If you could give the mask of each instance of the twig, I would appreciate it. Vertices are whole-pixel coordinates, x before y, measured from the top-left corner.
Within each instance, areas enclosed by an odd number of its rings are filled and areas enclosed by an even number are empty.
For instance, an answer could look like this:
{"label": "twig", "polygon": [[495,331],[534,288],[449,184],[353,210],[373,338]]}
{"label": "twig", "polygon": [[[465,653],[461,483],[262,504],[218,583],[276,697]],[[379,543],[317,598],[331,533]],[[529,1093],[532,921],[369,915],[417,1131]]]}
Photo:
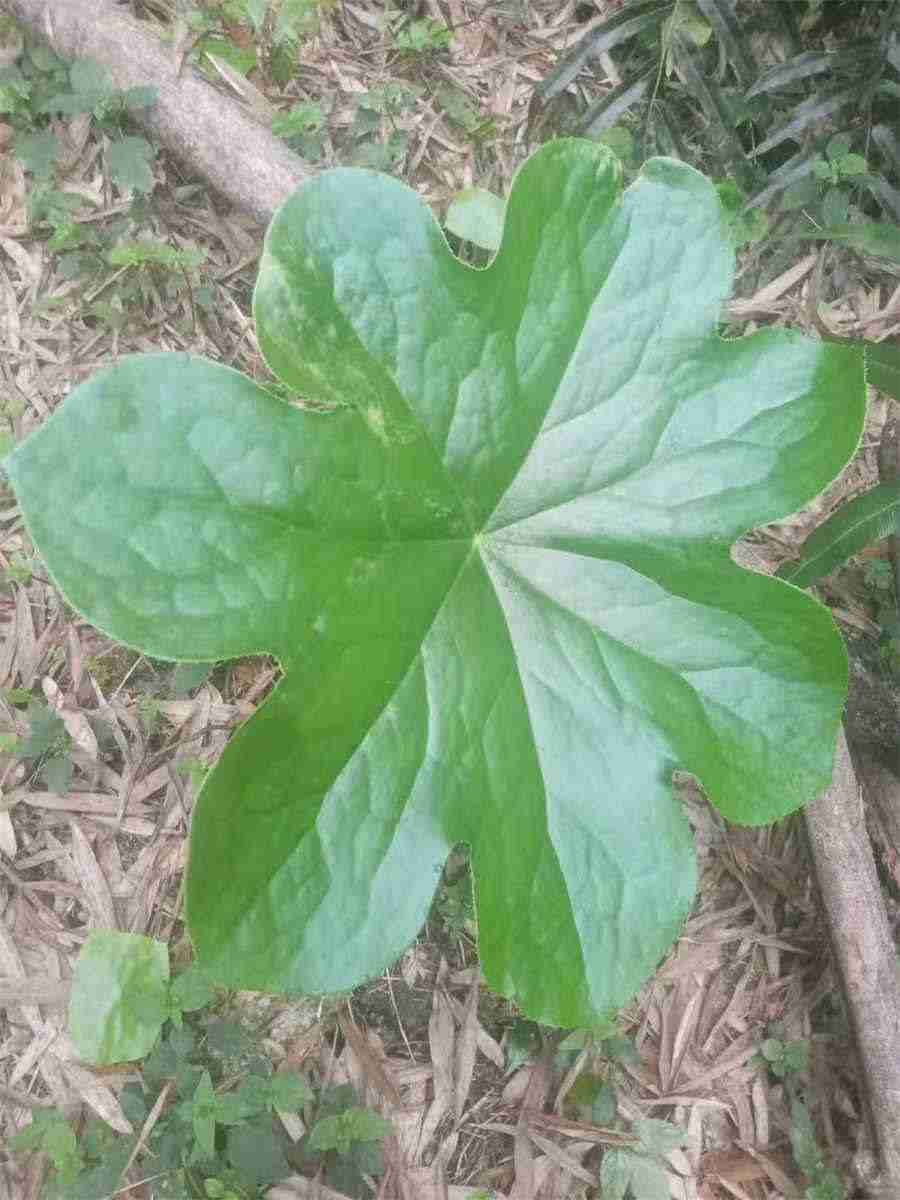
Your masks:
{"label": "twig", "polygon": [[872,1196],[900,1196],[900,987],[894,947],[870,845],[866,831],[861,798],[843,728],[837,741],[831,785],[804,810],[815,871],[829,928],[834,959],[843,987],[849,1020],[862,1068],[865,1094],[882,1175],[870,1192]]}
{"label": "twig", "polygon": [[190,66],[179,74],[170,49],[153,34],[151,25],[138,21],[111,0],[0,0],[0,7],[65,58],[90,58],[103,65],[116,89],[153,85],[157,91],[156,103],[134,116],[149,134],[236,205],[266,225],[281,202],[313,170],[253,117],[251,110],[217,90]]}

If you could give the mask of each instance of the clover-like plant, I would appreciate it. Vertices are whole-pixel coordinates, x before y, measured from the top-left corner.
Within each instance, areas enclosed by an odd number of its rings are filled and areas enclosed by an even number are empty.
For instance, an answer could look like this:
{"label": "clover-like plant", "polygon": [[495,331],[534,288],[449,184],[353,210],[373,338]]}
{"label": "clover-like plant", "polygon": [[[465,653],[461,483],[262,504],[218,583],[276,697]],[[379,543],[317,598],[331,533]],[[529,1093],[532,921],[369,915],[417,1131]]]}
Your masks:
{"label": "clover-like plant", "polygon": [[289,405],[236,371],[184,353],[126,357],[88,379],[7,461],[28,528],[59,588],[101,630],[156,657],[207,660],[267,651],[279,657],[285,676],[261,709],[235,734],[201,792],[194,816],[187,893],[188,921],[201,964],[224,985],[317,993],[346,989],[384,968],[418,934],[452,846],[470,845],[484,974],[491,985],[543,1022],[581,1026],[630,997],[675,937],[696,889],[691,830],[671,785],[675,767],[695,773],[726,818],[756,824],[786,815],[826,785],[846,683],[845,653],[828,612],[791,584],[740,570],[728,548],[747,529],[795,510],[834,477],[858,444],[865,395],[861,351],[774,330],[727,342],[716,333],[734,262],[714,185],[681,162],[653,159],[623,194],[617,161],[601,146],[565,139],[544,146],[519,171],[508,201],[501,249],[484,271],[455,260],[427,207],[401,183],[365,170],[328,170],[285,201],[268,230],[253,307],[266,362],[286,386],[318,406]]}

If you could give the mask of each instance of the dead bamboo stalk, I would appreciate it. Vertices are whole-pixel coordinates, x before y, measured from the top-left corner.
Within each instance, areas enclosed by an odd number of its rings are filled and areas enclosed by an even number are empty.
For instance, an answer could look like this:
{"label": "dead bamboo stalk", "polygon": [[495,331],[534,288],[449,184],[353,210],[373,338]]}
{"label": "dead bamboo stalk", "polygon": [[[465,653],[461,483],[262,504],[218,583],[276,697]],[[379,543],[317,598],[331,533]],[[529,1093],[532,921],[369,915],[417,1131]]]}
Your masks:
{"label": "dead bamboo stalk", "polygon": [[151,85],[158,89],[158,102],[135,117],[153,139],[180,159],[192,173],[204,178],[223,196],[263,224],[268,224],[276,208],[295,187],[314,171],[240,105],[211,85],[174,50],[164,45],[147,24],[137,20],[112,0],[0,0],[0,8],[45,42],[62,58],[90,58],[103,65],[117,89]]}
{"label": "dead bamboo stalk", "polygon": [[843,988],[849,1021],[863,1071],[863,1082],[881,1174],[869,1191],[872,1196],[900,1197],[900,983],[895,950],[866,829],[861,797],[843,728],[837,741],[832,782],[805,810],[805,819],[816,876],[829,930],[834,959]]}

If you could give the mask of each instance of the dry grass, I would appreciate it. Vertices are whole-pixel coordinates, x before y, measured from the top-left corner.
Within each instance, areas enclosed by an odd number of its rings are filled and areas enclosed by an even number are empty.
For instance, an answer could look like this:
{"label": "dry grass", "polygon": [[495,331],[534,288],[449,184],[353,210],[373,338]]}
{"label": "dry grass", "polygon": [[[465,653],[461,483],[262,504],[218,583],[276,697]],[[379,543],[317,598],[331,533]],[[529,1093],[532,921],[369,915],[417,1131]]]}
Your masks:
{"label": "dry grass", "polygon": [[[65,1033],[65,1004],[75,956],[90,929],[116,927],[168,940],[176,958],[186,955],[180,888],[194,784],[183,764],[214,762],[233,727],[253,711],[277,676],[271,660],[246,660],[220,671],[189,700],[165,693],[165,668],[123,651],[71,613],[38,567],[30,581],[8,585],[0,595],[0,685],[45,695],[73,740],[74,778],[65,793],[53,793],[13,755],[0,755],[0,1122],[5,1135],[23,1124],[30,1107],[50,1101],[73,1114],[85,1106],[120,1130],[128,1127],[116,1096],[131,1070],[96,1071],[79,1063]],[[697,835],[703,877],[695,911],[658,975],[619,1018],[639,1053],[640,1065],[616,1070],[621,1116],[666,1116],[685,1131],[686,1147],[668,1156],[672,1196],[704,1200],[762,1200],[799,1194],[800,1183],[786,1148],[790,1121],[785,1087],[758,1063],[759,1046],[777,1022],[784,1038],[812,1038],[809,1089],[832,1156],[843,1165],[867,1149],[852,1058],[838,1020],[825,1021],[836,995],[797,821],[753,831],[725,826],[686,780],[684,795]],[[380,1196],[403,1200],[469,1196],[482,1187],[522,1200],[595,1196],[599,1148],[628,1139],[574,1120],[566,1098],[580,1073],[613,1069],[587,1052],[562,1070],[549,1052],[507,1077],[499,1038],[513,1013],[482,992],[470,949],[427,933],[392,972],[325,1016],[270,1001],[268,1047],[275,1057],[336,1083],[349,1082],[394,1122]],[[341,161],[360,93],[398,77],[424,87],[421,97],[396,121],[410,135],[402,173],[439,212],[456,190],[476,182],[502,193],[529,150],[548,133],[533,110],[533,89],[563,49],[586,30],[584,5],[543,0],[477,5],[466,0],[428,0],[423,10],[454,29],[450,52],[418,61],[400,57],[379,27],[382,6],[361,0],[329,9],[316,36],[303,45],[296,80],[267,101],[282,108],[298,97],[321,102],[328,113],[323,166]],[[24,179],[0,124],[0,390],[17,440],[41,422],[69,390],[114,355],[142,350],[189,350],[264,376],[247,309],[260,231],[204,194],[180,201],[181,170],[161,155],[154,203],[141,231],[175,246],[206,250],[205,278],[214,302],[201,311],[187,288],[167,293],[164,281],[148,279],[143,299],[118,332],[98,321],[88,308],[120,282],[112,272],[86,291],[27,226]],[[831,271],[823,251],[800,259],[776,281],[731,305],[731,318],[881,338],[900,329],[900,289],[889,277]],[[770,564],[790,555],[815,522],[875,477],[874,452],[886,407],[874,401],[860,454],[841,479],[803,513],[748,538],[740,553],[749,564]],[[103,174],[96,138],[77,117],[58,126],[68,149],[67,189],[85,199],[77,219],[101,228],[129,207]],[[449,83],[495,126],[490,138],[470,138],[446,116],[433,95]],[[42,1165],[0,1166],[0,1196],[29,1200],[38,1193]],[[0,567],[31,551],[9,495],[1,512]],[[865,607],[851,595],[838,599],[837,617],[871,630]],[[0,719],[8,731],[26,732],[22,711],[0,697]],[[297,1179],[272,1191],[280,1200],[314,1194]],[[576,86],[590,99],[606,86],[600,68]],[[152,723],[146,697],[161,694]]]}

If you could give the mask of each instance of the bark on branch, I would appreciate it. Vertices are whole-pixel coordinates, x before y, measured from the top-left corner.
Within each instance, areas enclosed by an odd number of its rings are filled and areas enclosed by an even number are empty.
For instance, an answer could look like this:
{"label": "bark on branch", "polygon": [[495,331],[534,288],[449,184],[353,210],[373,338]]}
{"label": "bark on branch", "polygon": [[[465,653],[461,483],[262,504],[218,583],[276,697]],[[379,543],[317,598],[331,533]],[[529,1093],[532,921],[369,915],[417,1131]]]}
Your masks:
{"label": "bark on branch", "polygon": [[866,829],[860,793],[843,728],[838,739],[831,785],[804,811],[816,876],[831,937],[833,955],[843,987],[848,1016],[863,1071],[863,1079],[882,1175],[869,1195],[900,1197],[900,983],[895,950]]}
{"label": "bark on branch", "polygon": [[279,203],[301,182],[312,174],[312,169],[248,113],[246,109],[215,88],[187,64],[182,65],[173,48],[166,47],[150,29],[111,0],[0,0],[0,8],[51,46],[58,55],[67,59],[90,58],[104,65],[117,89],[151,85],[158,89],[158,102],[135,117],[153,139],[177,156],[194,173],[199,174],[232,203],[267,225]]}

